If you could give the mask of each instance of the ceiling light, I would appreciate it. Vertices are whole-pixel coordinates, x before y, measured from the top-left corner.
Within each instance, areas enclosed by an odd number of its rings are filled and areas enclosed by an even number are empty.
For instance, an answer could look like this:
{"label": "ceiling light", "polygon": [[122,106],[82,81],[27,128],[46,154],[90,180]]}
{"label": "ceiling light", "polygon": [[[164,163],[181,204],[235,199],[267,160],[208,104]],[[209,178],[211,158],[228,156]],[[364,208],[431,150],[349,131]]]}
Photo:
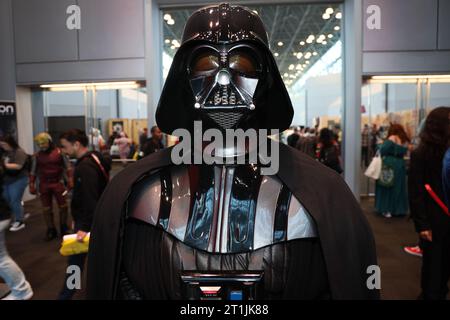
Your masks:
{"label": "ceiling light", "polygon": [[173,51],[175,49],[175,45],[173,45],[170,47]]}
{"label": "ceiling light", "polygon": [[282,45],[283,47],[283,41],[282,43],[281,41],[276,44],[281,47]]}
{"label": "ceiling light", "polygon": [[296,56],[297,54],[297,52],[293,52],[293,56]]}
{"label": "ceiling light", "polygon": [[284,73],[283,77],[284,75],[284,77],[288,77],[288,73]]}
{"label": "ceiling light", "polygon": [[327,41],[323,41],[322,44],[322,45],[326,45],[327,43]]}
{"label": "ceiling light", "polygon": [[340,30],[340,26],[335,26],[334,29],[336,31]]}
{"label": "ceiling light", "polygon": [[313,56],[317,56],[318,53],[317,52],[313,52]]}
{"label": "ceiling light", "polygon": [[337,12],[335,16],[336,18],[337,19],[341,19],[342,18],[342,14],[343,13],[339,12],[338,13]]}
{"label": "ceiling light", "polygon": [[305,59],[309,59],[311,57],[311,53],[309,52],[307,52],[304,57]]}
{"label": "ceiling light", "polygon": [[275,57],[278,57],[279,55],[276,51],[274,54]]}
{"label": "ceiling light", "polygon": [[446,74],[448,75],[393,75],[377,76],[373,76],[372,75],[371,80],[377,80],[384,81],[399,80],[401,81],[406,80],[413,80],[415,81],[419,79],[420,80],[424,80],[428,79],[433,80],[443,80],[450,81],[450,74]]}
{"label": "ceiling light", "polygon": [[300,59],[301,59],[303,55],[304,54],[300,52],[297,54],[297,58]]}
{"label": "ceiling light", "polygon": [[167,21],[167,24],[170,25],[174,25],[175,23],[176,22],[172,19],[171,19]]}
{"label": "ceiling light", "polygon": [[309,61],[305,61],[305,64],[309,64],[311,62]]}
{"label": "ceiling light", "polygon": [[333,38],[333,34],[328,34],[328,38],[331,38],[329,39]]}
{"label": "ceiling light", "polygon": [[302,46],[306,43],[303,41],[301,41],[300,44]]}
{"label": "ceiling light", "polygon": [[288,69],[290,70],[294,70],[295,66],[292,64],[290,65],[289,65]]}
{"label": "ceiling light", "polygon": [[254,13],[257,14],[258,14],[258,11],[257,10],[253,10]]}
{"label": "ceiling light", "polygon": [[78,83],[56,84],[48,84],[40,85],[41,88],[45,88],[51,91],[82,91],[87,88],[95,87],[96,90],[118,89],[133,88],[138,88],[139,84],[134,81],[122,81],[120,82],[111,82],[89,83]]}
{"label": "ceiling light", "polygon": [[302,65],[301,64],[297,64],[296,66],[296,70],[301,70],[302,69]]}
{"label": "ceiling light", "polygon": [[164,18],[164,20],[168,21],[172,19],[170,14],[165,14],[163,18]]}
{"label": "ceiling light", "polygon": [[330,15],[334,12],[333,8],[330,7],[326,9],[325,13],[329,15]]}
{"label": "ceiling light", "polygon": [[171,42],[170,39],[165,39],[165,43],[168,44]]}
{"label": "ceiling light", "polygon": [[330,15],[325,13],[322,15],[322,17],[325,21],[326,20],[330,19]]}

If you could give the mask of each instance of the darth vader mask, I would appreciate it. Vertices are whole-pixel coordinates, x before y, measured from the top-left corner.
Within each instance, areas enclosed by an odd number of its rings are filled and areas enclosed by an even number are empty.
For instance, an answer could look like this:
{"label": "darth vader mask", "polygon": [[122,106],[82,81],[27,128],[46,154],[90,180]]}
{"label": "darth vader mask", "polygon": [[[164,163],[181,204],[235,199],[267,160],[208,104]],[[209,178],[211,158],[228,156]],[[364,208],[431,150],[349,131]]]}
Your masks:
{"label": "darth vader mask", "polygon": [[193,13],[185,27],[181,45],[175,56],[161,95],[156,115],[156,119],[160,128],[166,133],[170,133],[179,128],[192,130],[194,121],[201,120],[204,128],[233,129],[241,128],[268,129],[284,130],[289,127],[293,114],[292,105],[274,59],[268,47],[267,35],[259,16],[248,9],[240,6],[233,6],[226,3],[203,8]]}

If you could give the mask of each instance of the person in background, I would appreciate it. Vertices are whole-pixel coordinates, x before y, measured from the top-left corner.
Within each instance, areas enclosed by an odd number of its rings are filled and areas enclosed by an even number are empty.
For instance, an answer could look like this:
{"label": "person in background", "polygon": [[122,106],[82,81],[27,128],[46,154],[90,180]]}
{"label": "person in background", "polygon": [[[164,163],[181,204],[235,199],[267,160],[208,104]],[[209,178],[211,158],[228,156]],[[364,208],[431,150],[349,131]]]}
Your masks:
{"label": "person in background", "polygon": [[322,163],[335,171],[340,174],[343,172],[340,161],[340,155],[339,146],[337,142],[334,137],[334,133],[328,128],[324,128],[320,130],[319,139],[319,143],[317,144],[316,155],[316,159]]}
{"label": "person in background", "polygon": [[106,148],[106,144],[104,139],[102,135],[100,130],[96,128],[91,128],[91,132],[89,136],[89,144],[92,150],[102,152]]}
{"label": "person in background", "polygon": [[421,133],[419,146],[411,154],[408,184],[409,199],[411,215],[420,238],[420,246],[423,252],[421,279],[422,299],[445,299],[448,292],[447,284],[450,278],[450,218],[426,190],[425,185],[428,184],[436,195],[444,201],[445,195],[443,189],[442,173],[443,159],[449,145],[450,134],[449,129],[450,107],[440,107],[431,111],[426,120],[425,125]]}
{"label": "person in background", "polygon": [[405,216],[408,211],[408,204],[406,184],[406,170],[404,158],[408,151],[408,144],[410,140],[407,135],[403,127],[399,124],[392,124],[388,131],[387,138],[379,148],[381,158],[382,156],[383,165],[380,176],[376,183],[375,194],[375,208],[378,213],[387,218],[394,216]]}
{"label": "person in background", "polygon": [[300,132],[299,127],[295,126],[293,128],[293,132],[292,134],[288,136],[287,140],[287,144],[290,146],[295,148],[300,137]]}
{"label": "person in background", "polygon": [[450,208],[450,148],[448,148],[444,156],[443,163],[442,177],[443,183],[444,200],[448,208]]}
{"label": "person in background", "polygon": [[129,139],[125,132],[121,132],[119,135],[119,137],[114,140],[114,144],[117,144],[119,148],[120,159],[124,160],[127,159],[130,153],[130,147],[132,142],[131,139]]}
{"label": "person in background", "polygon": [[370,131],[370,157],[374,157],[376,153],[378,140],[378,136],[379,132],[376,124],[373,124],[373,125]]}
{"label": "person in background", "polygon": [[141,130],[140,128],[139,133],[139,145],[141,151],[144,145],[147,140],[148,136],[148,128],[144,128]]}
{"label": "person in background", "polygon": [[309,156],[313,158],[315,158],[316,154],[317,141],[317,137],[315,133],[315,129],[311,128],[306,128],[305,130],[305,134],[299,138],[298,142],[297,143],[296,148]]}
{"label": "person in background", "polygon": [[369,164],[369,148],[370,144],[369,133],[369,128],[367,124],[365,124],[361,134],[361,159],[362,163],[366,168]]}
{"label": "person in background", "polygon": [[34,138],[40,150],[33,155],[32,160],[29,183],[29,189],[31,194],[37,194],[39,190],[39,196],[42,206],[43,214],[47,228],[46,235],[44,240],[49,241],[55,239],[58,235],[55,225],[53,213],[53,197],[55,199],[59,209],[60,235],[62,237],[68,233],[67,219],[68,217],[68,209],[65,197],[65,193],[66,189],[62,180],[66,180],[69,191],[72,187],[71,165],[68,157],[62,154],[59,148],[55,146],[50,135],[43,131]]}
{"label": "person in background", "polygon": [[3,182],[5,173],[4,166],[0,164],[0,276],[7,284],[11,291],[7,296],[1,300],[29,300],[33,295],[33,291],[24,274],[20,268],[9,255],[6,247],[5,234],[5,229],[9,226],[11,217],[9,205],[2,196]]}
{"label": "person in background", "polygon": [[18,145],[14,137],[10,135],[0,137],[0,146],[4,151],[4,153],[2,161],[5,168],[5,176],[4,180],[3,193],[2,195],[8,204],[14,216],[14,220],[9,230],[12,231],[18,231],[25,228],[24,219],[24,213],[22,203],[22,198],[28,183],[28,173],[29,161],[28,156]]}
{"label": "person in background", "polygon": [[[84,132],[78,129],[73,129],[61,134],[60,141],[63,152],[69,156],[77,159],[73,175],[74,179],[73,193],[71,204],[71,211],[74,222],[74,230],[77,235],[77,240],[82,242],[91,229],[94,212],[98,201],[109,180],[110,163],[104,159],[100,153],[96,152],[89,152],[88,147],[88,138]],[[80,271],[83,270],[85,261],[87,254],[69,255],[68,262],[68,266],[75,265],[79,267]],[[71,299],[77,289],[71,289],[67,287],[67,277],[66,279],[63,288],[59,295],[59,300],[66,300]]]}
{"label": "person in background", "polygon": [[164,148],[163,144],[162,143],[162,133],[158,126],[153,126],[151,129],[151,137],[147,139],[147,140],[144,144],[143,151],[142,149],[143,155],[143,157],[145,157],[152,153],[156,152]]}

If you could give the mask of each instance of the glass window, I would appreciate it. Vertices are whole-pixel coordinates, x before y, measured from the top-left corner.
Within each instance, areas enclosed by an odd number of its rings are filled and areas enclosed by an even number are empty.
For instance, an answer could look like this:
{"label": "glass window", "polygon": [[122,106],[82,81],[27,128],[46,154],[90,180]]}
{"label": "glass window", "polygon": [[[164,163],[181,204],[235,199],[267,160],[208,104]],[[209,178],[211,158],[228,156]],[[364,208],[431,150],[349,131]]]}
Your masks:
{"label": "glass window", "polygon": [[80,84],[75,88],[65,89],[60,87],[52,88],[44,92],[44,113],[46,130],[56,139],[63,132],[72,128],[78,128],[84,130],[90,137],[90,148],[98,150],[108,150],[114,143],[114,132],[119,133],[124,132],[132,141],[132,147],[138,148],[141,142],[140,136],[144,134],[147,127],[147,97],[146,88],[134,83],[121,86],[112,84],[107,85],[99,83],[95,85],[85,84]]}

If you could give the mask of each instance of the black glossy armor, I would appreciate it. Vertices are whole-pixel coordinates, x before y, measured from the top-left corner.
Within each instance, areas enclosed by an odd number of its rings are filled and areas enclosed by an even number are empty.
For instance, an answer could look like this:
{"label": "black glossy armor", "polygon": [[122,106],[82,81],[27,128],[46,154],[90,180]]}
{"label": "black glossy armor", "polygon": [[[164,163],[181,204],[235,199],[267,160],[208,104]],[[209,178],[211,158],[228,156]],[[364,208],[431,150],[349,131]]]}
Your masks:
{"label": "black glossy armor", "polygon": [[[88,299],[372,299],[378,297],[378,291],[368,289],[366,282],[367,267],[376,263],[375,248],[372,233],[354,197],[340,176],[296,150],[279,144],[280,169],[275,176],[262,175],[260,164],[224,165],[174,165],[171,156],[172,149],[165,149],[151,155],[126,168],[112,180],[97,207],[89,252]],[[189,18],[184,31],[182,43],[175,56],[163,89],[156,114],[157,125],[167,134],[181,128],[193,132],[195,120],[202,121],[203,129],[214,128],[221,130],[233,128],[276,129],[282,131],[289,127],[293,114],[292,105],[268,45],[267,35],[259,16],[244,7],[222,4],[199,9]],[[214,150],[219,155],[236,157],[248,154],[248,149]]]}
{"label": "black glossy armor", "polygon": [[[134,291],[128,288],[123,294],[148,298],[166,298],[177,299],[184,298],[181,279],[184,271],[195,271],[205,273],[260,272],[264,288],[257,298],[326,298],[328,293],[326,273],[314,223],[311,217],[287,187],[275,176],[262,176],[257,165],[226,166],[188,165],[167,167],[145,176],[136,183],[130,195],[127,205],[128,224],[125,231],[124,270],[122,279],[128,278],[127,284],[134,284]],[[310,268],[297,283],[289,275],[291,261],[305,259]],[[137,234],[151,236],[159,245],[147,252],[138,252],[135,245]],[[163,280],[160,293],[155,294],[153,283]],[[135,257],[144,254],[142,264],[136,262]],[[143,275],[142,270],[152,269],[151,274]],[[292,253],[291,247],[299,249]]]}

